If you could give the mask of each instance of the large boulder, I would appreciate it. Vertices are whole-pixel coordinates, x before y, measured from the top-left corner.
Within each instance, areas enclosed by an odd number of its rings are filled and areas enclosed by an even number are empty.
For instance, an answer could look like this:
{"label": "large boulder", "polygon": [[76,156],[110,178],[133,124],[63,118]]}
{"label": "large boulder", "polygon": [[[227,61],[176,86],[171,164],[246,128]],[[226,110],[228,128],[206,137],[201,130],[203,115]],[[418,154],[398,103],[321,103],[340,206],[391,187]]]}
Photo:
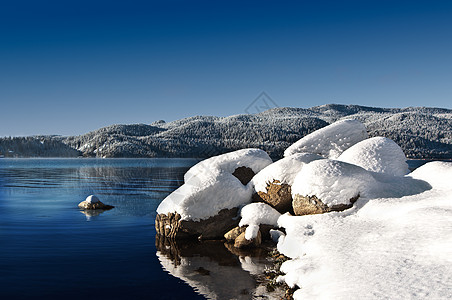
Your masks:
{"label": "large boulder", "polygon": [[293,208],[296,215],[315,214],[343,210],[351,207],[361,194],[366,194],[373,188],[379,184],[371,173],[358,166],[339,161],[326,159],[312,162],[304,167],[297,176],[292,187]]}
{"label": "large boulder", "polygon": [[305,136],[301,139],[293,144],[285,150],[284,155],[286,157],[290,156],[296,153],[312,153],[320,155],[327,158],[336,158],[345,150],[357,143],[368,138],[367,130],[363,124],[356,120],[341,120],[313,132]]}
{"label": "large boulder", "polygon": [[247,184],[252,177],[263,168],[272,162],[268,155],[262,150],[254,149],[244,149],[210,158],[195,165],[184,176],[185,183],[162,201],[157,210],[158,215],[156,221],[157,233],[177,238],[193,236],[204,239],[222,238],[224,234],[239,223],[235,219],[239,206],[251,202],[252,192],[252,187]]}

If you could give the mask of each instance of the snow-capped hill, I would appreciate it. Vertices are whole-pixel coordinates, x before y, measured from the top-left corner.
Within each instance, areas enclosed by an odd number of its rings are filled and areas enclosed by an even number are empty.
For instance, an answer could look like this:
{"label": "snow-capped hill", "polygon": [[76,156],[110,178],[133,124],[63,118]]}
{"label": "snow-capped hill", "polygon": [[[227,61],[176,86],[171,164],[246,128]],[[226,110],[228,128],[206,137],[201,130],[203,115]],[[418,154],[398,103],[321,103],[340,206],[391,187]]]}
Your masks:
{"label": "snow-capped hill", "polygon": [[40,137],[39,141],[33,143],[34,137],[13,141],[6,138],[0,139],[0,155],[8,155],[12,153],[17,156],[48,156],[37,144],[43,139],[49,142],[58,140],[61,150],[52,149],[52,153],[61,153],[60,156],[76,156],[123,157],[200,157],[205,158],[243,148],[259,148],[268,152],[273,159],[281,158],[285,149],[299,139],[316,130],[343,119],[354,119],[364,123],[370,137],[381,136],[389,138],[398,143],[409,158],[452,158],[452,109],[416,107],[402,108],[382,108],[351,105],[328,104],[307,109],[285,107],[275,108],[253,115],[243,114],[226,117],[196,116],[170,122],[160,120],[147,125],[143,124],[125,125],[113,125],[93,131],[84,135],[71,137]]}

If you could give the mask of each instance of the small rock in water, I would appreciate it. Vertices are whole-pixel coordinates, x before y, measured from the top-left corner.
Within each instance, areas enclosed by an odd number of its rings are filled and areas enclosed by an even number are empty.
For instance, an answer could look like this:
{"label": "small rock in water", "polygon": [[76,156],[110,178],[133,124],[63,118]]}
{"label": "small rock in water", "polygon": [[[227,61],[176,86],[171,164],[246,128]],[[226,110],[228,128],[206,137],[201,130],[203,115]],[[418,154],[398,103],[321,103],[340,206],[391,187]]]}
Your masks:
{"label": "small rock in water", "polygon": [[94,195],[92,195],[88,196],[85,200],[85,202],[90,203],[96,203],[100,202],[99,198],[98,197]]}
{"label": "small rock in water", "polygon": [[114,208],[114,206],[108,205],[105,204],[100,201],[97,196],[93,195],[89,195],[85,200],[78,204],[78,207],[82,209],[101,209],[106,210]]}

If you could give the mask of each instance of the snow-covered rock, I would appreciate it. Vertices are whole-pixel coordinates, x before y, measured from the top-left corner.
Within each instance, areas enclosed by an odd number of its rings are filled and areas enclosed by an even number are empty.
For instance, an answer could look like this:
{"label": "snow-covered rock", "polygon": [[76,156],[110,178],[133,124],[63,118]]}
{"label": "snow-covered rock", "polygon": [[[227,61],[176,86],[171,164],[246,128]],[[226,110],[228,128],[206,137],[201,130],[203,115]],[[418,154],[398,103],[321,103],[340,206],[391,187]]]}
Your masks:
{"label": "snow-covered rock", "polygon": [[402,176],[408,174],[408,166],[405,155],[399,145],[390,139],[383,137],[374,137],[362,141],[352,146],[341,154],[337,159],[349,163],[357,165],[369,171],[385,173],[398,176]]}
{"label": "snow-covered rock", "polygon": [[244,166],[252,169],[254,173],[257,173],[273,162],[265,151],[258,149],[242,149],[239,150],[216,156],[203,160],[191,168],[184,174],[184,183],[202,184],[202,182],[210,177],[215,176],[217,172],[223,172],[231,174],[238,168]]}
{"label": "snow-covered rock", "polygon": [[281,214],[276,210],[268,205],[264,203],[252,203],[245,206],[241,209],[241,218],[239,226],[250,225],[257,225],[264,224],[277,226],[277,221]]}
{"label": "snow-covered rock", "polygon": [[325,159],[311,162],[304,167],[295,178],[292,188],[292,197],[295,199],[296,195],[305,196],[313,196],[322,201],[323,204],[330,208],[340,205],[346,205],[350,204],[350,199],[354,199],[359,196],[366,193],[372,186],[378,184],[371,173],[358,166],[343,162],[334,160],[329,160]]}
{"label": "snow-covered rock", "polygon": [[279,160],[267,166],[254,176],[249,184],[253,185],[256,192],[267,192],[266,189],[267,183],[271,183],[275,180],[279,181],[282,184],[287,184],[291,186],[293,183],[295,176],[299,173],[303,166],[310,162],[316,160],[324,158],[316,154],[306,153],[297,153]]}
{"label": "snow-covered rock", "polygon": [[83,201],[78,204],[78,207],[82,209],[92,210],[99,209],[107,210],[113,208],[114,208],[114,206],[108,205],[105,204],[100,201],[98,197],[94,195],[90,195]]}
{"label": "snow-covered rock", "polygon": [[283,156],[287,157],[297,153],[311,153],[320,155],[329,158],[336,158],[345,150],[357,143],[368,138],[368,135],[365,126],[360,122],[356,120],[341,120],[313,132],[307,135],[286,149]]}
{"label": "snow-covered rock", "polygon": [[393,176],[382,173],[371,173],[377,182],[372,190],[368,190],[365,204],[346,212],[304,216],[282,215],[278,220],[279,226],[285,228],[286,235],[281,235],[278,240],[278,251],[293,259],[284,262],[280,269],[285,275],[279,278],[290,286],[302,287],[294,293],[294,299],[450,299],[452,282],[452,239],[451,230],[452,208],[451,193],[452,163],[440,162],[433,162],[420,167],[408,176]]}
{"label": "snow-covered rock", "polygon": [[236,177],[232,175],[236,168],[244,166],[250,168],[255,172],[258,172],[272,162],[268,155],[264,151],[257,149],[244,149],[210,158],[203,161],[192,167],[184,176],[185,183],[162,201],[157,210],[158,214],[177,213],[181,215],[181,220],[189,220],[198,221],[202,219],[206,219],[215,215],[221,210],[226,209],[231,209],[250,202],[252,194],[252,187],[243,185]]}

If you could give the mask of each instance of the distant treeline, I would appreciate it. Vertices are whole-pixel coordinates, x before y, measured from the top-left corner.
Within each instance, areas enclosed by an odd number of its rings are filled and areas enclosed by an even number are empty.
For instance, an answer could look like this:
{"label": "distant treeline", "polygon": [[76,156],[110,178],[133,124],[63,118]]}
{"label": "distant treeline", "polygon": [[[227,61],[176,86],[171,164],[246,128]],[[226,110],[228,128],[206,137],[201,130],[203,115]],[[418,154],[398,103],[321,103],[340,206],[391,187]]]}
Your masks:
{"label": "distant treeline", "polygon": [[158,121],[151,124],[113,125],[96,130],[83,135],[67,137],[53,136],[42,136],[7,138],[0,139],[0,156],[11,157],[145,157],[195,157],[204,158],[239,149],[252,147],[266,150],[273,159],[279,159],[287,147],[304,136],[335,121],[349,118],[359,120],[365,124],[368,130],[369,136],[384,136],[392,139],[400,145],[408,158],[452,158],[452,110],[437,108],[379,108],[350,105],[341,105],[329,104],[308,109],[296,108],[276,108],[253,115],[239,115],[227,117],[197,116],[170,122]]}

